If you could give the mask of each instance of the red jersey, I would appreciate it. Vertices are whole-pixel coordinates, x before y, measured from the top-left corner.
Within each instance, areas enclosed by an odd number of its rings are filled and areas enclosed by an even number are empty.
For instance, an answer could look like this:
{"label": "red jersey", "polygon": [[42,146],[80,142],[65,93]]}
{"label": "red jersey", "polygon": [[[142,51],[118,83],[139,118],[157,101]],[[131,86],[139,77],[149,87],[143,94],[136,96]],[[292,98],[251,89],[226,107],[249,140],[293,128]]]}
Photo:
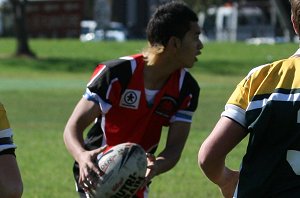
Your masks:
{"label": "red jersey", "polygon": [[95,70],[87,87],[84,97],[88,100],[96,102],[99,106],[102,112],[102,116],[100,120],[104,138],[102,144],[107,144],[110,146],[126,142],[132,142],[140,144],[147,152],[155,150],[160,139],[161,131],[163,126],[168,126],[172,122],[178,121],[191,122],[193,113],[197,108],[199,93],[200,89],[196,81],[186,69],[179,69],[172,74],[166,83],[159,92],[155,96],[153,104],[149,104],[146,99],[143,74],[145,63],[142,55],[138,54],[99,64]]}

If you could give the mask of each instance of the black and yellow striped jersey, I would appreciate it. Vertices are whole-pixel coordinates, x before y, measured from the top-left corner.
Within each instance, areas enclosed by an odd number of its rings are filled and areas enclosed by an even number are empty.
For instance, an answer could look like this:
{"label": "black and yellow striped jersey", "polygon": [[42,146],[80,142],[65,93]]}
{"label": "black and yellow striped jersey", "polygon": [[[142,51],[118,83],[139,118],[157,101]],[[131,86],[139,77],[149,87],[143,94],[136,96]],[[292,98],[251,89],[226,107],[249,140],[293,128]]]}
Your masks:
{"label": "black and yellow striped jersey", "polygon": [[[272,197],[278,193],[283,192],[292,188],[300,188],[300,56],[298,58],[299,50],[295,55],[289,58],[254,68],[238,85],[226,104],[225,110],[221,115],[231,118],[246,128],[249,135],[249,141],[246,153],[243,159],[241,169],[239,183],[237,189],[237,197]],[[300,198],[300,189],[297,194]]]}

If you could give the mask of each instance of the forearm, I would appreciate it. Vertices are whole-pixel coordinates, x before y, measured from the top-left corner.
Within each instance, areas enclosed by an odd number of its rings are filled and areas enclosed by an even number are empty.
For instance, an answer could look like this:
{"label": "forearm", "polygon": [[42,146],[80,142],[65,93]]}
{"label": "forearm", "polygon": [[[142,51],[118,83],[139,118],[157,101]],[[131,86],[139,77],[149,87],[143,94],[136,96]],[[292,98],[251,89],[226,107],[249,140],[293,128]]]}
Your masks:
{"label": "forearm", "polygon": [[83,135],[84,131],[100,114],[100,110],[98,106],[93,102],[85,100],[87,99],[82,98],[76,106],[66,125],[64,132],[64,141],[67,148],[70,153],[77,162],[78,162],[79,158],[80,157],[82,152],[86,151],[84,148],[84,142]]}
{"label": "forearm", "polygon": [[209,160],[200,162],[199,163],[204,173],[208,178],[210,180],[218,186],[224,198],[232,198],[237,184],[239,179],[239,171],[235,171],[230,169],[226,167],[224,162],[223,160],[217,161],[219,160]]}
{"label": "forearm", "polygon": [[245,132],[245,128],[238,124],[232,120],[226,117],[222,117],[220,119],[211,133],[206,139],[201,146],[199,150],[198,157],[198,163],[201,168],[206,176],[213,182],[220,185],[224,182],[229,175],[236,175],[238,171],[233,171],[229,169],[225,166],[225,161],[226,157],[231,150],[247,135]]}
{"label": "forearm", "polygon": [[177,163],[172,160],[173,161],[171,161],[163,157],[158,157],[156,160],[156,165],[155,174],[156,176],[166,172],[173,168],[176,164]]}
{"label": "forearm", "polygon": [[214,183],[218,185],[221,185],[224,178],[225,173],[227,169],[227,168],[225,165],[225,164],[224,160],[217,159],[199,158],[200,159],[198,163],[201,168],[203,172],[207,177],[210,180]]}
{"label": "forearm", "polygon": [[15,156],[8,154],[3,154],[5,155],[0,155],[0,162],[1,160],[0,167],[0,191],[1,197],[21,197],[23,192],[23,184],[21,176],[17,162]]}
{"label": "forearm", "polygon": [[64,142],[67,149],[74,159],[75,159],[78,163],[80,154],[85,151],[84,147],[84,143],[83,136],[78,134],[81,134],[76,132],[75,133],[76,129],[75,128],[68,125],[67,125],[64,132]]}
{"label": "forearm", "polygon": [[181,122],[177,121],[179,122],[173,122],[170,126],[168,135],[165,149],[160,153],[158,154],[156,159],[157,171],[157,175],[160,174],[164,173],[168,171],[174,167],[180,159],[183,150],[189,133],[190,127],[190,123],[185,122]]}
{"label": "forearm", "polygon": [[211,142],[207,142],[205,141],[201,147],[199,151],[198,158],[198,163],[203,172],[207,177],[207,178],[220,187],[221,190],[224,197],[232,197],[235,188],[239,178],[239,171],[232,170],[227,167],[226,166],[225,161],[226,155],[222,154],[219,153],[221,152],[214,152],[217,150],[215,147],[211,147]]}
{"label": "forearm", "polygon": [[156,158],[155,166],[156,166],[155,170],[155,174],[156,176],[160,174],[164,173],[170,170],[176,165],[180,158],[180,154],[176,154],[171,152],[164,152],[163,150],[163,152],[159,154]]}

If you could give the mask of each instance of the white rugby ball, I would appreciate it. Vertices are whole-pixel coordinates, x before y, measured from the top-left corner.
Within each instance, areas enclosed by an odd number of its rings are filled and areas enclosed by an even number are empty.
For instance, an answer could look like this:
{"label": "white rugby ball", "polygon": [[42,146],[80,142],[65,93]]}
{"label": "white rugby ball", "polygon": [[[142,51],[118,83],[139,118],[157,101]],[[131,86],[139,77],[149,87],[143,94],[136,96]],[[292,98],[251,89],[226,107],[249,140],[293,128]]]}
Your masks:
{"label": "white rugby ball", "polygon": [[133,143],[124,143],[112,147],[103,153],[99,154],[97,158],[97,163],[102,175],[100,177],[96,187],[91,193],[93,197],[98,198],[119,198],[132,197],[137,191],[140,187],[144,180],[147,167],[147,159],[146,154],[144,150],[140,145]]}

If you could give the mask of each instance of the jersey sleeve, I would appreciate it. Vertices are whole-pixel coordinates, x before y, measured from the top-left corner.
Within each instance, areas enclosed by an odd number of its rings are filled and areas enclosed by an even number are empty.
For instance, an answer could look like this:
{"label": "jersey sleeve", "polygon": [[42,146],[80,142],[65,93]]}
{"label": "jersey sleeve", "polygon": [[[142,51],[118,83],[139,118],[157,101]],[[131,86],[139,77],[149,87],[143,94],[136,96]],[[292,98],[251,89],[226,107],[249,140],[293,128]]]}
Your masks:
{"label": "jersey sleeve", "polygon": [[92,101],[96,103],[100,106],[102,112],[105,113],[110,109],[114,102],[118,102],[120,100],[120,96],[125,86],[130,79],[131,73],[130,61],[125,60],[121,59],[118,59],[100,64],[96,67],[93,73],[87,86],[86,91],[83,96],[86,100]]}
{"label": "jersey sleeve", "polygon": [[7,153],[10,151],[15,150],[16,146],[13,142],[13,133],[9,123],[8,119],[6,115],[6,112],[3,105],[0,102],[0,154]]}
{"label": "jersey sleeve", "polygon": [[225,116],[235,121],[241,125],[245,127],[246,125],[246,111],[252,98],[255,94],[255,92],[260,85],[262,80],[267,74],[267,66],[270,66],[268,65],[262,65],[258,67],[256,67],[250,71],[246,77],[239,83],[228,100],[225,106],[225,110],[222,112],[221,116]]}
{"label": "jersey sleeve", "polygon": [[180,92],[179,100],[180,106],[178,110],[175,114],[171,119],[170,122],[180,121],[187,122],[191,123],[193,115],[196,110],[198,106],[199,95],[200,93],[200,88],[197,82],[191,75],[191,74],[187,72],[183,81],[183,83]]}
{"label": "jersey sleeve", "polygon": [[94,71],[87,86],[86,90],[83,96],[86,100],[92,101],[100,105],[101,109],[102,112],[106,112],[108,108],[109,108],[111,104],[106,96],[108,91],[110,82],[108,82],[107,76],[109,72],[108,73],[109,68],[104,64],[99,64]]}
{"label": "jersey sleeve", "polygon": [[248,89],[246,85],[246,79],[243,79],[237,86],[236,88],[228,100],[225,106],[225,110],[222,112],[221,116],[224,116],[229,118],[235,121],[240,124],[240,125],[245,126],[245,116],[246,108],[248,104],[248,98],[247,100],[248,95],[247,92]]}

